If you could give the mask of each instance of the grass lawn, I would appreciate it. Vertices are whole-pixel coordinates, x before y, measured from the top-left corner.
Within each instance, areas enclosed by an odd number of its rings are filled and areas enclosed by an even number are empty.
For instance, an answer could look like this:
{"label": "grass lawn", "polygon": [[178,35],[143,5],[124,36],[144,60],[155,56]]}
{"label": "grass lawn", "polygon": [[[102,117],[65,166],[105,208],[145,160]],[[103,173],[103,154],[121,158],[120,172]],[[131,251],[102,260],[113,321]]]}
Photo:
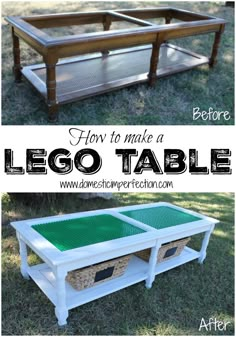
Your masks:
{"label": "grass lawn", "polygon": [[[42,199],[36,199],[34,195],[18,198],[4,194],[2,198],[3,223],[2,230],[2,335],[9,335],[234,335],[234,195],[230,193],[165,193],[161,194],[145,193],[131,193],[127,194],[114,194],[114,199],[110,200],[96,199],[82,200],[75,194],[48,195]],[[212,236],[208,247],[206,260],[202,266],[194,261],[162,274],[157,277],[151,290],[146,289],[143,282],[74,309],[69,312],[68,325],[61,328],[57,326],[53,306],[46,297],[32,281],[24,280],[20,273],[20,262],[17,242],[14,231],[8,224],[10,220],[22,219],[87,210],[151,202],[155,201],[165,201],[197,211],[220,220]],[[207,321],[212,317],[229,323],[227,331],[198,331],[202,316]],[[198,235],[192,238],[190,246],[194,248],[199,248],[202,236]],[[31,264],[38,260],[31,251],[29,259]]]}
{"label": "grass lawn", "polygon": [[[171,2],[169,5],[185,9],[203,13],[226,19],[228,23],[220,45],[218,58],[219,62],[214,69],[209,70],[208,66],[203,66],[193,70],[165,78],[159,79],[154,87],[149,88],[147,84],[135,85],[125,89],[115,91],[111,93],[64,105],[60,107],[59,124],[64,125],[74,125],[78,124],[87,125],[138,125],[209,124],[234,124],[234,12],[232,8],[224,6],[224,2]],[[103,2],[85,2],[81,1],[73,2],[21,2],[3,2],[2,2],[2,116],[2,124],[47,124],[46,106],[40,97],[26,81],[18,85],[14,84],[12,72],[12,47],[10,30],[3,18],[8,15],[22,15],[45,14],[62,12],[91,11],[105,9],[154,7],[168,5],[166,2],[139,1]],[[198,36],[186,38],[171,42],[208,56],[210,55],[214,34]],[[218,111],[229,111],[231,119],[227,121],[203,121],[199,119],[193,122],[192,113],[194,107],[198,107],[202,110],[207,110],[211,107]],[[33,50],[28,48],[26,44],[22,42],[22,65],[25,65],[42,62],[41,57]],[[59,33],[55,29],[52,34],[74,34],[74,28],[65,28]],[[84,26],[84,32],[91,32],[91,27]]]}

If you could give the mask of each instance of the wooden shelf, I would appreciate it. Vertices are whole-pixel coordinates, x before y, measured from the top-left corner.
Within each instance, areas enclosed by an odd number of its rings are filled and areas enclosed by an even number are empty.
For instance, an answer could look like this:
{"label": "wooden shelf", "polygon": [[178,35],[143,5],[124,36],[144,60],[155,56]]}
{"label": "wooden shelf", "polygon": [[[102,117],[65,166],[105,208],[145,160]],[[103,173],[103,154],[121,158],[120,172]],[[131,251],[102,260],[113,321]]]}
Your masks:
{"label": "wooden shelf", "polygon": [[[119,88],[131,85],[135,83],[146,82],[148,79],[147,75],[150,67],[151,48],[150,44],[146,46],[124,49],[111,52],[108,56],[104,57],[98,52],[92,56],[84,56],[71,59],[67,59],[57,64],[56,71],[57,100],[59,104],[62,104],[109,91]],[[209,59],[204,56],[196,54],[188,50],[169,44],[163,44],[160,49],[160,55],[157,73],[157,77],[161,77],[180,72],[205,64],[209,63]],[[46,100],[46,73],[45,64],[29,66],[22,68],[23,74],[30,82],[43,96]]]}
{"label": "wooden shelf", "polygon": [[[67,309],[70,309],[86,303],[114,292],[144,280],[147,278],[148,268],[148,263],[133,255],[126,271],[122,276],[103,283],[96,286],[79,291],[75,290],[70,284],[66,282],[66,301]],[[53,304],[56,305],[57,301],[55,284],[56,284],[54,275],[49,267],[45,263],[31,267],[28,272],[31,277]],[[180,255],[165,262],[157,264],[155,273],[159,274],[193,260],[199,258],[199,253],[187,247],[186,247]]]}
{"label": "wooden shelf", "polygon": [[[11,25],[13,37],[14,73],[16,82],[20,82],[22,73],[43,96],[48,107],[48,117],[51,123],[57,121],[57,114],[59,105],[99,94],[138,83],[148,81],[150,86],[154,85],[156,76],[161,77],[177,73],[207,63],[212,67],[216,64],[216,60],[221,34],[223,33],[226,21],[215,17],[170,7],[160,7],[162,8],[108,10],[104,11],[46,15],[23,17],[6,17],[7,22]],[[180,38],[211,33],[215,35],[211,54],[209,58],[194,53],[165,43]],[[64,27],[72,25],[79,26],[84,24],[100,24],[104,27],[102,31],[91,32],[65,36],[50,36],[44,29],[54,27]],[[28,66],[22,69],[20,63],[19,37],[41,55],[46,65]],[[129,28],[114,28],[113,22],[124,21]],[[57,63],[60,59],[73,57],[83,55],[76,60]],[[163,18],[163,23],[157,25],[151,20]],[[86,55],[91,55],[98,52],[101,55],[86,59]],[[115,52],[107,53],[116,50]]]}

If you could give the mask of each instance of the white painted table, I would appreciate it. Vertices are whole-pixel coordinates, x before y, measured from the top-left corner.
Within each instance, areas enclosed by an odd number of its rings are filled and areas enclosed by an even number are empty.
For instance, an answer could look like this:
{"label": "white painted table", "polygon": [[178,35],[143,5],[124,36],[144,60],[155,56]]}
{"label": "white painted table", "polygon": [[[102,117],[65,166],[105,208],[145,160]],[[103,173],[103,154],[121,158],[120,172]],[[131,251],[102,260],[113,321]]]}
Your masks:
{"label": "white painted table", "polygon": [[[21,273],[27,280],[30,276],[55,306],[55,312],[59,325],[67,324],[68,310],[139,282],[145,280],[147,289],[151,287],[156,275],[195,259],[202,263],[206,257],[206,252],[209,239],[217,220],[167,203],[153,203],[155,204],[140,205],[93,211],[28,220],[13,222],[10,224],[16,229],[17,237],[19,241],[21,261]],[[61,251],[52,244],[36,231],[32,227],[33,225],[71,219],[75,219],[90,216],[94,216],[102,214],[109,214],[146,231],[140,234],[90,245],[65,251]],[[80,268],[142,250],[147,248],[151,248],[151,255],[148,263],[135,256],[132,257],[124,274],[119,277],[80,291],[75,290],[66,280],[67,272]],[[199,220],[161,229],[156,229],[141,222],[121,214],[121,212],[138,209],[142,209],[164,206],[199,217]],[[204,232],[205,234],[200,251],[196,251],[186,246],[181,254],[166,261],[156,264],[158,251],[162,244],[188,236]],[[27,245],[45,262],[34,266],[29,266],[27,260]]]}

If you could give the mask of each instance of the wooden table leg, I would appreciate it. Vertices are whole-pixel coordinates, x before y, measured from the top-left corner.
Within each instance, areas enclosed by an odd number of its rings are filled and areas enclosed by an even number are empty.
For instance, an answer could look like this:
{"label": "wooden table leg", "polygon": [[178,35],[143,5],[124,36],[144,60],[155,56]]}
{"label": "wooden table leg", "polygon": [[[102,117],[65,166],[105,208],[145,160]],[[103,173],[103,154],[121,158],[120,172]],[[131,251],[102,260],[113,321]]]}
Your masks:
{"label": "wooden table leg", "polygon": [[68,310],[66,306],[66,296],[65,279],[67,274],[64,270],[60,270],[58,267],[54,273],[56,280],[56,287],[57,303],[55,309],[55,314],[58,320],[58,325],[61,326],[67,324]]}
{"label": "wooden table leg", "polygon": [[153,43],[151,59],[150,64],[150,68],[148,76],[149,80],[149,85],[152,86],[154,85],[157,77],[156,73],[159,59],[159,56],[161,44],[159,41],[155,41],[157,42]]}
{"label": "wooden table leg", "polygon": [[206,257],[207,245],[208,247],[209,240],[212,233],[214,229],[214,224],[209,231],[205,232],[204,238],[202,242],[202,246],[200,251],[200,255],[198,259],[198,261],[201,265],[203,263]]}
{"label": "wooden table leg", "polygon": [[[165,18],[165,24],[170,24],[172,19],[173,18],[169,15],[168,14]],[[163,43],[168,43],[168,41],[166,40],[164,40]]]}
{"label": "wooden table leg", "polygon": [[15,34],[13,26],[12,28],[12,32],[13,50],[13,59],[14,63],[13,67],[13,71],[16,83],[20,83],[22,79],[21,69],[22,69],[20,62],[20,46],[19,39]]}
{"label": "wooden table leg", "polygon": [[[104,16],[103,25],[104,31],[109,31],[111,24],[112,23],[110,15],[106,15]],[[109,54],[109,50],[104,50],[100,53],[102,53],[102,57],[103,55],[104,57],[108,55]]]}
{"label": "wooden table leg", "polygon": [[26,279],[29,279],[28,269],[29,267],[27,259],[27,248],[26,244],[21,238],[19,233],[17,231],[17,237],[19,244],[20,251],[21,265],[20,267],[22,276]]}
{"label": "wooden table leg", "polygon": [[221,38],[221,35],[223,31],[223,27],[220,31],[215,33],[215,37],[213,45],[212,50],[211,56],[209,61],[209,65],[211,68],[215,66],[217,62],[217,58],[218,50]]}
{"label": "wooden table leg", "polygon": [[46,65],[46,76],[47,96],[48,114],[48,118],[50,122],[54,122],[57,121],[58,115],[58,105],[56,97],[56,62],[50,63],[47,60],[45,61]]}
{"label": "wooden table leg", "polygon": [[169,15],[168,14],[165,18],[165,24],[170,24],[171,22],[172,17]]}

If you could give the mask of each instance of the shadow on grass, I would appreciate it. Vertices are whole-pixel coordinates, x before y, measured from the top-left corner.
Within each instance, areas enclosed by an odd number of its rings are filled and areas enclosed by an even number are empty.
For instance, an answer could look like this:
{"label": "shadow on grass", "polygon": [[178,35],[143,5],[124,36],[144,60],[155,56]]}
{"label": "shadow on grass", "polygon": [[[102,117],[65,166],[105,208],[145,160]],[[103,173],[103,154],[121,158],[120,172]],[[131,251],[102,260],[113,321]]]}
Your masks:
{"label": "shadow on grass", "polygon": [[[215,317],[219,320],[231,322],[226,331],[211,331],[210,335],[234,335],[233,319],[234,315],[234,195],[230,193],[127,193],[117,193],[112,200],[95,199],[81,200],[77,194],[48,194],[41,203],[31,195],[22,202],[23,195],[17,197],[13,195],[3,201],[3,215],[20,219],[88,210],[162,201],[168,202],[197,211],[216,218],[221,221],[216,227],[209,244],[205,263],[201,266],[194,261],[181,266],[166,273],[158,275],[151,290],[145,289],[143,282],[74,309],[69,312],[68,326],[61,328],[57,327],[53,306],[33,282],[26,281],[21,277],[19,269],[20,260],[14,231],[7,225],[3,226],[2,237],[2,330],[5,335],[151,335],[206,335],[206,330],[198,331],[199,326],[202,316],[207,322],[210,317]],[[196,249],[200,248],[202,235],[195,235],[190,242],[190,246]],[[34,254],[30,252],[29,261],[34,264],[38,261]]]}

